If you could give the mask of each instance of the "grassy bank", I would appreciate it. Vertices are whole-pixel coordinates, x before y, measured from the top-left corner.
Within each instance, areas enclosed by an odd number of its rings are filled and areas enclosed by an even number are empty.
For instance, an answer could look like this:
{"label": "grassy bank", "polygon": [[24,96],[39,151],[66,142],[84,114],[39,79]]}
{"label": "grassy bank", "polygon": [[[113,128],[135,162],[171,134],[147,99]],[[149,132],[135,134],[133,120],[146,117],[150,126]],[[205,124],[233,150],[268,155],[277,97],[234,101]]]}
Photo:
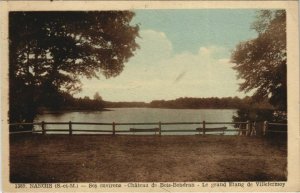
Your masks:
{"label": "grassy bank", "polygon": [[141,182],[164,181],[261,181],[286,180],[287,155],[286,140],[272,140],[264,138],[255,137],[221,136],[127,136],[111,136],[77,135],[70,136],[64,135],[12,135],[10,139],[10,176],[11,182],[117,182],[139,181]]}

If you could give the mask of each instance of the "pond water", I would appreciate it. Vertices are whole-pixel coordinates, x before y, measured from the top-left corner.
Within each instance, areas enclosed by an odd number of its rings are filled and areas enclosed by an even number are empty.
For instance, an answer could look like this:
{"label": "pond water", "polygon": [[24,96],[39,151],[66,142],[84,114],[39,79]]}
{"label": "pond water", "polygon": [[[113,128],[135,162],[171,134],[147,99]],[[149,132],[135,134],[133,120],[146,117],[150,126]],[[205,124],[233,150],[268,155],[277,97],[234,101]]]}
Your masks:
{"label": "pond water", "polygon": [[[201,122],[205,120],[207,122],[232,122],[232,116],[237,114],[237,110],[231,109],[170,109],[148,108],[112,108],[107,111],[97,111],[75,112],[55,112],[39,114],[34,121],[39,122],[43,121],[48,122],[66,122],[70,121],[75,122],[93,122],[110,123],[114,122],[119,123],[146,123],[144,122],[153,123],[151,122],[157,123],[157,125],[116,125],[116,131],[121,131],[128,130],[131,128],[145,129],[150,128],[157,128],[159,121],[164,122]],[[89,130],[95,129],[108,130],[107,134],[111,134],[112,129],[112,125],[72,125],[72,129]],[[194,130],[199,127],[202,127],[202,125],[193,124],[195,125],[162,125],[162,130]],[[164,132],[161,134],[174,135],[192,135],[197,134],[197,132]],[[45,129],[68,129],[68,125],[53,125],[47,124]],[[229,129],[233,129],[233,125],[223,124],[215,125],[211,124],[206,126],[206,128],[222,127],[226,127]],[[232,131],[225,134],[237,134]],[[35,129],[40,130],[40,126],[36,126]],[[152,133],[142,133],[145,134],[154,134]],[[77,134],[81,132],[73,132]]]}

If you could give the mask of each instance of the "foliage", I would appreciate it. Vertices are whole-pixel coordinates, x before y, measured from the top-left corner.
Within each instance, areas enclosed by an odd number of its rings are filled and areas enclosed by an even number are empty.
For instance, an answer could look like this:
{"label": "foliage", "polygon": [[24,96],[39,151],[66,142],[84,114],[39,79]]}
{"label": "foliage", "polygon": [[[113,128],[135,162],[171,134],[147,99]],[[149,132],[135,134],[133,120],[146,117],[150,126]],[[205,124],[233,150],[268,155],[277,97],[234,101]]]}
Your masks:
{"label": "foliage", "polygon": [[10,12],[9,17],[9,80],[10,86],[9,90],[10,104],[10,109],[9,114],[10,122],[23,121],[32,122],[38,106],[58,106],[59,97],[61,96],[62,91],[72,93],[80,91],[80,77],[84,76],[88,78],[99,77],[99,73],[108,78],[116,76],[120,74],[129,58],[133,56],[134,52],[138,47],[135,38],[138,37],[138,26],[129,25],[135,13],[128,11],[75,12],[56,12]]}
{"label": "foliage", "polygon": [[[255,122],[260,125],[265,121],[281,123],[287,123],[287,115],[285,112],[281,111],[275,111],[272,109],[266,109],[248,108],[242,108],[237,110],[237,114],[232,116],[233,122],[247,122],[245,121]],[[234,127],[236,127],[236,128],[240,126],[240,124],[235,124]]]}
{"label": "foliage", "polygon": [[258,34],[257,38],[247,41],[239,43],[236,47],[231,56],[232,62],[236,64],[233,68],[238,72],[238,78],[242,79],[244,82],[240,84],[240,90],[245,92],[254,91],[253,98],[257,101],[268,99],[268,100],[275,108],[286,111],[287,105],[287,79],[286,75],[287,67],[286,38],[286,14],[285,10],[264,10],[259,12],[257,19],[253,24],[252,27]]}
{"label": "foliage", "polygon": [[60,105],[46,105],[40,106],[38,107],[38,111],[42,113],[44,111],[66,111],[73,110],[78,111],[76,110],[83,111],[98,111],[103,110],[104,106],[104,102],[102,100],[92,99],[91,99],[87,96],[86,96],[82,98],[74,98],[73,96],[66,92],[61,92],[55,101],[55,102]]}
{"label": "foliage", "polygon": [[273,121],[273,115],[274,111],[270,109],[260,109],[242,108],[244,109],[240,109],[237,111],[237,115],[234,115],[233,118],[233,122],[244,122],[249,120],[250,121],[262,122],[267,120],[269,121]]}
{"label": "foliage", "polygon": [[101,101],[102,101],[102,98],[98,92],[96,92],[94,96],[94,100]]}

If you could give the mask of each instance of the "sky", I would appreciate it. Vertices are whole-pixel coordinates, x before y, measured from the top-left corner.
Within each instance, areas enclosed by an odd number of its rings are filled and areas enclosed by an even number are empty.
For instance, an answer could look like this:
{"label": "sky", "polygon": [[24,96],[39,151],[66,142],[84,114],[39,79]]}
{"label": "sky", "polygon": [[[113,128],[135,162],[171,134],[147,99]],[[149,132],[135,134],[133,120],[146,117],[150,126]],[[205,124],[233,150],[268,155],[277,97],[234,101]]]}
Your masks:
{"label": "sky", "polygon": [[114,78],[106,79],[102,76],[98,79],[82,79],[82,91],[75,96],[80,97],[89,96],[91,99],[95,93],[99,92],[103,99],[107,101],[140,101],[149,102],[153,100],[169,100],[181,97],[245,97],[245,93],[238,91],[238,85],[242,80],[237,80],[237,73],[231,68],[235,65],[230,62],[230,56],[235,47],[239,42],[248,40],[257,37],[256,31],[250,29],[251,23],[255,20],[256,10],[240,9],[194,9],[192,10],[135,10],[136,15],[132,21],[133,25],[137,24],[140,25],[140,38],[135,39],[140,47],[129,61],[120,75]]}

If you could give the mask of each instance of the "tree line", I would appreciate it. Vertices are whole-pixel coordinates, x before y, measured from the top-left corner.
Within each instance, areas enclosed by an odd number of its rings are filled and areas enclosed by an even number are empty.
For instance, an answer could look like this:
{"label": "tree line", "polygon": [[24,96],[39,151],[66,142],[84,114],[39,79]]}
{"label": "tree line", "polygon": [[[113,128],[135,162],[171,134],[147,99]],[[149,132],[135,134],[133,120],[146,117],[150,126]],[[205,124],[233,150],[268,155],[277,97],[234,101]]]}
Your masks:
{"label": "tree line", "polygon": [[92,99],[86,96],[82,98],[75,98],[69,94],[65,93],[55,100],[58,105],[48,108],[40,105],[40,109],[55,110],[82,110],[91,111],[95,110],[99,111],[106,110],[105,108],[129,108],[136,107],[159,108],[184,109],[243,109],[247,108],[256,109],[273,109],[273,106],[268,103],[268,101],[257,102],[250,97],[238,98],[240,97],[225,97],[221,98],[215,97],[205,98],[201,98],[183,97],[172,100],[154,100],[148,103],[144,102],[118,102],[106,101],[102,99],[102,98],[97,91]]}
{"label": "tree line", "polygon": [[185,98],[180,98],[173,100],[156,100],[149,103],[149,107],[160,108],[164,108],[185,109],[230,109],[249,108],[268,109],[272,109],[273,107],[266,101],[256,102],[250,97],[244,97],[243,99],[236,97],[228,97],[220,98],[216,97],[204,98],[199,98],[183,97]]}
{"label": "tree line", "polygon": [[98,92],[97,91],[92,99],[91,98],[87,96],[78,98],[73,97],[73,96],[66,92],[61,92],[58,96],[54,102],[58,105],[48,105],[42,104],[38,106],[37,111],[41,113],[44,111],[72,111],[74,110],[79,111],[99,111],[104,109],[104,102]]}

